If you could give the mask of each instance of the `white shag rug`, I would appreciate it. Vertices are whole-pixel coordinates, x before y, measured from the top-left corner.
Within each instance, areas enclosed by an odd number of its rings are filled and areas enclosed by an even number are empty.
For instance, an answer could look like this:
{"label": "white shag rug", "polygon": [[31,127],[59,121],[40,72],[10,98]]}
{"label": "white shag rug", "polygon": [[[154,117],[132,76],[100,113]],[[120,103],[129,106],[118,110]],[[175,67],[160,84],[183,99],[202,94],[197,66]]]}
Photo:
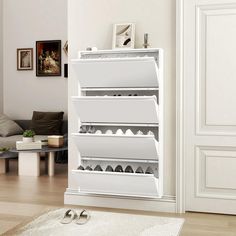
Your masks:
{"label": "white shag rug", "polygon": [[84,225],[78,225],[73,222],[66,225],[59,223],[65,213],[66,209],[58,209],[47,213],[42,215],[29,223],[14,234],[14,235],[31,236],[62,236],[66,235],[71,236],[175,236],[179,235],[181,229],[184,221],[184,219],[178,218],[161,217],[142,215],[127,214],[96,211],[91,211],[91,217],[89,221]]}

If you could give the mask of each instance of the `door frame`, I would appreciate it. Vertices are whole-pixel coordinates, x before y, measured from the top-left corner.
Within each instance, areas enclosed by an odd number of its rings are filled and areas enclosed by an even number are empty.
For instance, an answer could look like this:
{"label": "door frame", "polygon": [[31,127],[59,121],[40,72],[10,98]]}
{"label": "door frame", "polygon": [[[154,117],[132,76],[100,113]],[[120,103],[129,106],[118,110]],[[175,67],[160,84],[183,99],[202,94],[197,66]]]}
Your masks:
{"label": "door frame", "polygon": [[185,176],[185,87],[184,64],[184,0],[177,0],[176,3],[176,212],[181,213],[185,213],[185,183],[186,185]]}

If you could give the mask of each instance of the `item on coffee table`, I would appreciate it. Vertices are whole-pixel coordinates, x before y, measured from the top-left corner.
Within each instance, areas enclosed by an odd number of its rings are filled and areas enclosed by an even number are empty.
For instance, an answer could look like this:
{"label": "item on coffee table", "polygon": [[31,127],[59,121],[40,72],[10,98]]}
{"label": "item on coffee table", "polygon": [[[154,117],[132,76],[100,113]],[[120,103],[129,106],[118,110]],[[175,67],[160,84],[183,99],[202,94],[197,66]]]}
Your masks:
{"label": "item on coffee table", "polygon": [[23,134],[23,142],[25,143],[29,143],[34,142],[34,140],[35,132],[32,130],[25,130]]}
{"label": "item on coffee table", "polygon": [[16,149],[19,150],[31,150],[42,149],[42,145],[41,141],[31,142],[17,141],[16,144]]}
{"label": "item on coffee table", "polygon": [[51,147],[56,147],[54,148],[58,147],[62,147],[64,145],[64,141],[63,136],[59,135],[52,135],[48,136],[48,146]]}
{"label": "item on coffee table", "polygon": [[48,144],[48,140],[46,139],[44,140],[40,140],[42,145],[43,146],[47,146]]}
{"label": "item on coffee table", "polygon": [[1,147],[0,150],[0,155],[4,153],[5,152],[6,152],[10,149],[6,147]]}

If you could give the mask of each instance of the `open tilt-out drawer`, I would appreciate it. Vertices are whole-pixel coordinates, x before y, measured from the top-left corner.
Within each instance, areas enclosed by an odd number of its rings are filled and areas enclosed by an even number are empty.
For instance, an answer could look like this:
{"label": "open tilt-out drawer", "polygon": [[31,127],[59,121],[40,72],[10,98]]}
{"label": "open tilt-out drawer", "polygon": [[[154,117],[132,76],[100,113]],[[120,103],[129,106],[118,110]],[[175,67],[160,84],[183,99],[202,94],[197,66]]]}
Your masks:
{"label": "open tilt-out drawer", "polygon": [[152,57],[126,57],[128,58],[90,59],[77,59],[72,61],[72,73],[75,73],[79,80],[81,88],[98,87],[118,87],[122,88],[133,87],[158,87],[158,68],[154,58]]}
{"label": "open tilt-out drawer", "polygon": [[158,179],[151,174],[142,174],[126,173],[108,172],[90,171],[72,170],[72,174],[76,175],[78,186],[80,192],[88,193],[107,194],[127,196],[152,197],[160,197],[158,191]]}
{"label": "open tilt-out drawer", "polygon": [[73,96],[72,100],[76,110],[80,118],[81,122],[98,122],[102,123],[106,122],[111,123],[150,123],[155,124],[159,122],[158,115],[158,108],[156,96],[133,96],[135,97],[127,96],[114,97],[112,96],[93,96],[79,97]]}
{"label": "open tilt-out drawer", "polygon": [[118,135],[112,134],[114,135],[100,134],[82,134],[76,133],[72,134],[74,138],[79,151],[82,157],[95,157],[118,158],[122,159],[123,158],[133,159],[150,160],[158,160],[158,143],[153,135]]}

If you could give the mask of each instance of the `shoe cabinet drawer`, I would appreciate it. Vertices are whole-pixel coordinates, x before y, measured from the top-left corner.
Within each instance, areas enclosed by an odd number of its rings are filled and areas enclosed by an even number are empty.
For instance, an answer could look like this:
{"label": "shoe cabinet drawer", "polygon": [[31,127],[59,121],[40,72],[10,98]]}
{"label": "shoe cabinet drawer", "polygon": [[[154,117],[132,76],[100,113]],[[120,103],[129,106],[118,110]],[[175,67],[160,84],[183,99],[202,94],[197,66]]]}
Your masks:
{"label": "shoe cabinet drawer", "polygon": [[82,157],[98,157],[128,159],[154,160],[158,160],[158,143],[153,135],[120,135],[112,134],[114,135],[100,134],[81,134],[77,133],[72,135],[74,138],[79,151]]}
{"label": "shoe cabinet drawer", "polygon": [[82,88],[97,87],[118,87],[122,88],[135,87],[158,87],[158,68],[154,58],[153,57],[141,58],[121,58],[99,59],[76,59],[72,61],[72,69],[79,79],[79,83]]}
{"label": "shoe cabinet drawer", "polygon": [[150,123],[155,124],[159,122],[158,115],[158,109],[157,100],[156,96],[137,96],[133,97],[129,96],[122,96],[118,97],[112,96],[87,96],[85,97],[72,97],[72,100],[81,122],[87,122],[110,123]]}
{"label": "shoe cabinet drawer", "polygon": [[76,177],[78,185],[79,191],[87,193],[109,194],[116,195],[129,196],[152,197],[158,197],[158,179],[153,176],[155,175],[149,174],[143,174],[125,173],[109,172],[91,171],[75,170],[71,170]]}

